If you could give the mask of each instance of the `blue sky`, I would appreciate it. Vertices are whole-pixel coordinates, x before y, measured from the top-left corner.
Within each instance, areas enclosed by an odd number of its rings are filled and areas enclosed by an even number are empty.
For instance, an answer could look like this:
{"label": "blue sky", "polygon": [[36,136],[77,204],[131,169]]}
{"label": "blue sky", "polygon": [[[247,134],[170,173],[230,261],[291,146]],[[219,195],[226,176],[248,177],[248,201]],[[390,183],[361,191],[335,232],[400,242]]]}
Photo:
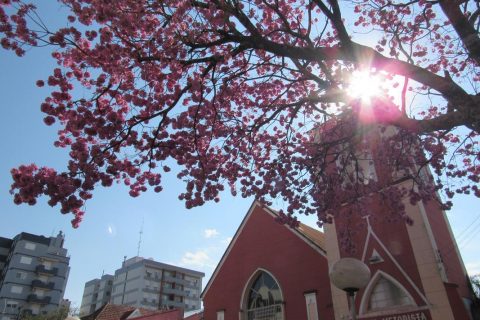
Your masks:
{"label": "blue sky", "polygon": [[67,150],[58,149],[53,146],[57,128],[44,126],[39,106],[49,90],[36,87],[35,80],[47,77],[53,65],[47,49],[34,49],[23,58],[18,58],[9,52],[0,51],[0,94],[1,122],[0,127],[2,158],[0,162],[0,197],[1,209],[0,236],[11,237],[23,231],[47,236],[56,235],[60,229],[66,233],[65,247],[69,250],[71,271],[65,296],[79,305],[85,282],[101,275],[103,271],[108,274],[120,267],[124,256],[131,257],[137,254],[140,230],[143,222],[143,233],[140,251],[141,256],[206,272],[205,283],[251,204],[252,199],[233,198],[226,193],[219,204],[212,203],[188,211],[177,198],[184,185],[173,174],[165,176],[165,191],[159,194],[148,192],[137,198],[130,197],[126,188],[120,185],[105,189],[98,189],[93,199],[87,203],[85,219],[79,229],[72,229],[70,222],[72,215],[61,215],[58,208],[52,208],[46,204],[45,199],[41,199],[36,206],[14,205],[9,191],[11,182],[10,169],[21,164],[35,163],[60,169],[64,168],[67,160]]}
{"label": "blue sky", "polygon": [[[48,236],[57,234],[60,229],[66,233],[65,245],[69,253],[71,270],[65,296],[79,307],[85,281],[101,276],[102,272],[111,273],[120,266],[124,256],[131,257],[136,255],[139,241],[139,232],[143,224],[143,233],[140,251],[141,256],[163,262],[175,264],[205,272],[205,285],[253,199],[234,198],[225,193],[219,203],[209,203],[199,208],[187,210],[177,197],[184,186],[173,174],[165,177],[165,191],[159,194],[148,192],[137,198],[130,198],[127,189],[121,186],[97,190],[93,199],[89,201],[86,208],[87,214],[79,229],[72,229],[70,222],[72,215],[60,215],[58,208],[50,208],[42,198],[36,206],[14,205],[8,190],[11,184],[10,169],[21,164],[35,163],[60,169],[64,168],[67,160],[67,151],[53,147],[53,142],[56,136],[56,128],[44,126],[40,105],[49,89],[35,87],[35,80],[47,78],[53,66],[53,61],[49,56],[49,48],[30,50],[24,58],[17,58],[13,53],[0,50],[0,148],[2,155],[0,162],[0,237],[12,237],[21,232],[27,232]],[[459,243],[467,268],[472,273],[480,273],[480,258],[478,252],[480,237],[480,200],[470,197],[457,197],[454,202],[454,209],[448,213],[454,233],[459,237]],[[50,18],[62,15],[54,5],[44,11],[47,24]],[[311,218],[308,224],[314,224]]]}

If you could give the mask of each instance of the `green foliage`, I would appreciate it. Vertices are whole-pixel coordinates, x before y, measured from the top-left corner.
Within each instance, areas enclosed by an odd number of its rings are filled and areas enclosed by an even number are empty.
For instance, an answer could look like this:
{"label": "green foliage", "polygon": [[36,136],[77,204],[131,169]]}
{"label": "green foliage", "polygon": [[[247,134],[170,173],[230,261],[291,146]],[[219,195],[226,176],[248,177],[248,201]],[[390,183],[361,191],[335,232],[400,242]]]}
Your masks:
{"label": "green foliage", "polygon": [[471,276],[470,275],[470,280],[472,287],[474,293],[477,299],[480,299],[480,274],[475,275]]}

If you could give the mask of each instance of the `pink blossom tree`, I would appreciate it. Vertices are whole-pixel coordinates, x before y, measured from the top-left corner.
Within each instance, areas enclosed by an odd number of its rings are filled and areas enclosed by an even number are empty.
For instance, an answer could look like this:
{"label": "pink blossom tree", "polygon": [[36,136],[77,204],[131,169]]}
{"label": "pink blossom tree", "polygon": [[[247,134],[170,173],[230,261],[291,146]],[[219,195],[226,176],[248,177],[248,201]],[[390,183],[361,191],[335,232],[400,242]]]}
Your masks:
{"label": "pink blossom tree", "polygon": [[[162,191],[162,177],[175,163],[180,168],[176,175],[186,183],[186,191],[178,196],[188,208],[201,205],[208,200],[218,201],[224,188],[245,197],[253,195],[267,203],[279,197],[290,204],[282,216],[286,222],[296,223],[293,214],[317,214],[320,224],[343,203],[354,203],[360,215],[368,207],[364,195],[377,191],[395,216],[406,218],[400,199],[408,195],[411,202],[436,198],[435,191],[442,191],[445,209],[452,204],[447,200],[457,193],[480,195],[478,134],[480,123],[480,99],[478,95],[480,52],[480,9],[476,0],[360,0],[339,2],[335,0],[174,0],[58,0],[71,11],[64,28],[52,31],[35,11],[35,6],[18,0],[0,0],[0,38],[2,47],[23,56],[27,47],[50,46],[58,66],[48,78],[37,82],[38,86],[48,85],[53,90],[41,105],[46,125],[60,124],[56,147],[67,148],[71,159],[63,172],[31,164],[12,169],[14,202],[33,204],[44,194],[52,206],[60,205],[62,213],[74,213],[73,227],[82,220],[84,202],[91,198],[95,188],[121,182],[130,187],[130,195],[136,197],[149,188]],[[373,77],[380,79],[379,93],[369,99],[351,94],[352,78],[356,73],[368,74],[366,92],[374,86]],[[434,170],[434,178],[428,178],[427,166]],[[80,86],[89,96],[77,94]],[[400,187],[398,181],[410,181]]]}

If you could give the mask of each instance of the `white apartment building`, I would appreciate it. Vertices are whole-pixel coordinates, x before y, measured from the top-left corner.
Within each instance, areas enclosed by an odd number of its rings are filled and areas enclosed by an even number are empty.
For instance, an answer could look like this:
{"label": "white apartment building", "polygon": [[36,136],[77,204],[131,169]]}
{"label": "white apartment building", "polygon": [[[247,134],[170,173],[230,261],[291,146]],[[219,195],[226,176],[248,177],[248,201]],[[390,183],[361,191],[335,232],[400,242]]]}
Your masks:
{"label": "white apartment building", "polygon": [[[137,256],[124,261],[122,267],[116,270],[113,280],[109,302],[118,305],[127,305],[154,310],[161,309],[169,309],[176,308],[183,309],[185,312],[200,309],[201,305],[200,298],[204,273],[197,271],[184,268],[155,261],[151,259],[146,259]],[[92,280],[86,283],[82,302],[81,315],[85,315],[91,313],[101,307],[106,301],[99,304],[100,298],[100,291],[94,289],[96,285],[100,290],[102,278]],[[107,291],[105,286],[103,298]],[[96,300],[92,298],[96,296]]]}

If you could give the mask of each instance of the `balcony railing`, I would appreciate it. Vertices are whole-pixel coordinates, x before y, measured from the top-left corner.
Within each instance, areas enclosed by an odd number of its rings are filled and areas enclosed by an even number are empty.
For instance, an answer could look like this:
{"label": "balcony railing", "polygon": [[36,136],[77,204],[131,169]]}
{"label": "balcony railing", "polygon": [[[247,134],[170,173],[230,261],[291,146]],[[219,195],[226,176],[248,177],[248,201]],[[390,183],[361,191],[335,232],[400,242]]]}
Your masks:
{"label": "balcony railing", "polygon": [[179,296],[186,296],[186,292],[182,290],[178,289],[168,288],[164,287],[162,291],[165,294],[173,294]]}
{"label": "balcony railing", "polygon": [[162,299],[162,306],[172,307],[177,308],[184,308],[185,306],[183,302],[173,301],[163,301]]}
{"label": "balcony railing", "polygon": [[146,274],[145,276],[144,274],[144,279],[149,280],[153,280],[160,281],[161,279],[161,278],[157,273],[156,275],[152,274]]}
{"label": "balcony railing", "polygon": [[178,277],[176,277],[165,275],[163,280],[167,282],[172,282],[184,285],[188,285],[189,283],[190,282],[186,280]]}
{"label": "balcony railing", "polygon": [[152,293],[156,293],[160,292],[160,288],[154,288],[148,287],[150,288],[143,288],[143,291],[146,292]]}
{"label": "balcony railing", "polygon": [[26,316],[29,315],[33,315],[33,310],[31,309],[23,309],[22,311],[22,315]]}
{"label": "balcony railing", "polygon": [[46,283],[40,280],[33,280],[31,284],[32,287],[35,288],[40,288],[52,290],[54,287],[54,283],[52,282]]}
{"label": "balcony railing", "polygon": [[46,269],[46,267],[45,266],[40,264],[40,265],[37,266],[35,270],[36,270],[36,273],[41,274],[53,275],[57,275],[58,272],[58,268]]}
{"label": "balcony railing", "polygon": [[45,296],[47,297],[40,297],[35,294],[29,294],[27,298],[27,302],[33,303],[44,304],[49,304],[51,300],[51,297]]}
{"label": "balcony railing", "polygon": [[141,304],[145,306],[155,307],[157,308],[159,307],[159,303],[157,301],[145,300],[145,299],[141,301]]}

